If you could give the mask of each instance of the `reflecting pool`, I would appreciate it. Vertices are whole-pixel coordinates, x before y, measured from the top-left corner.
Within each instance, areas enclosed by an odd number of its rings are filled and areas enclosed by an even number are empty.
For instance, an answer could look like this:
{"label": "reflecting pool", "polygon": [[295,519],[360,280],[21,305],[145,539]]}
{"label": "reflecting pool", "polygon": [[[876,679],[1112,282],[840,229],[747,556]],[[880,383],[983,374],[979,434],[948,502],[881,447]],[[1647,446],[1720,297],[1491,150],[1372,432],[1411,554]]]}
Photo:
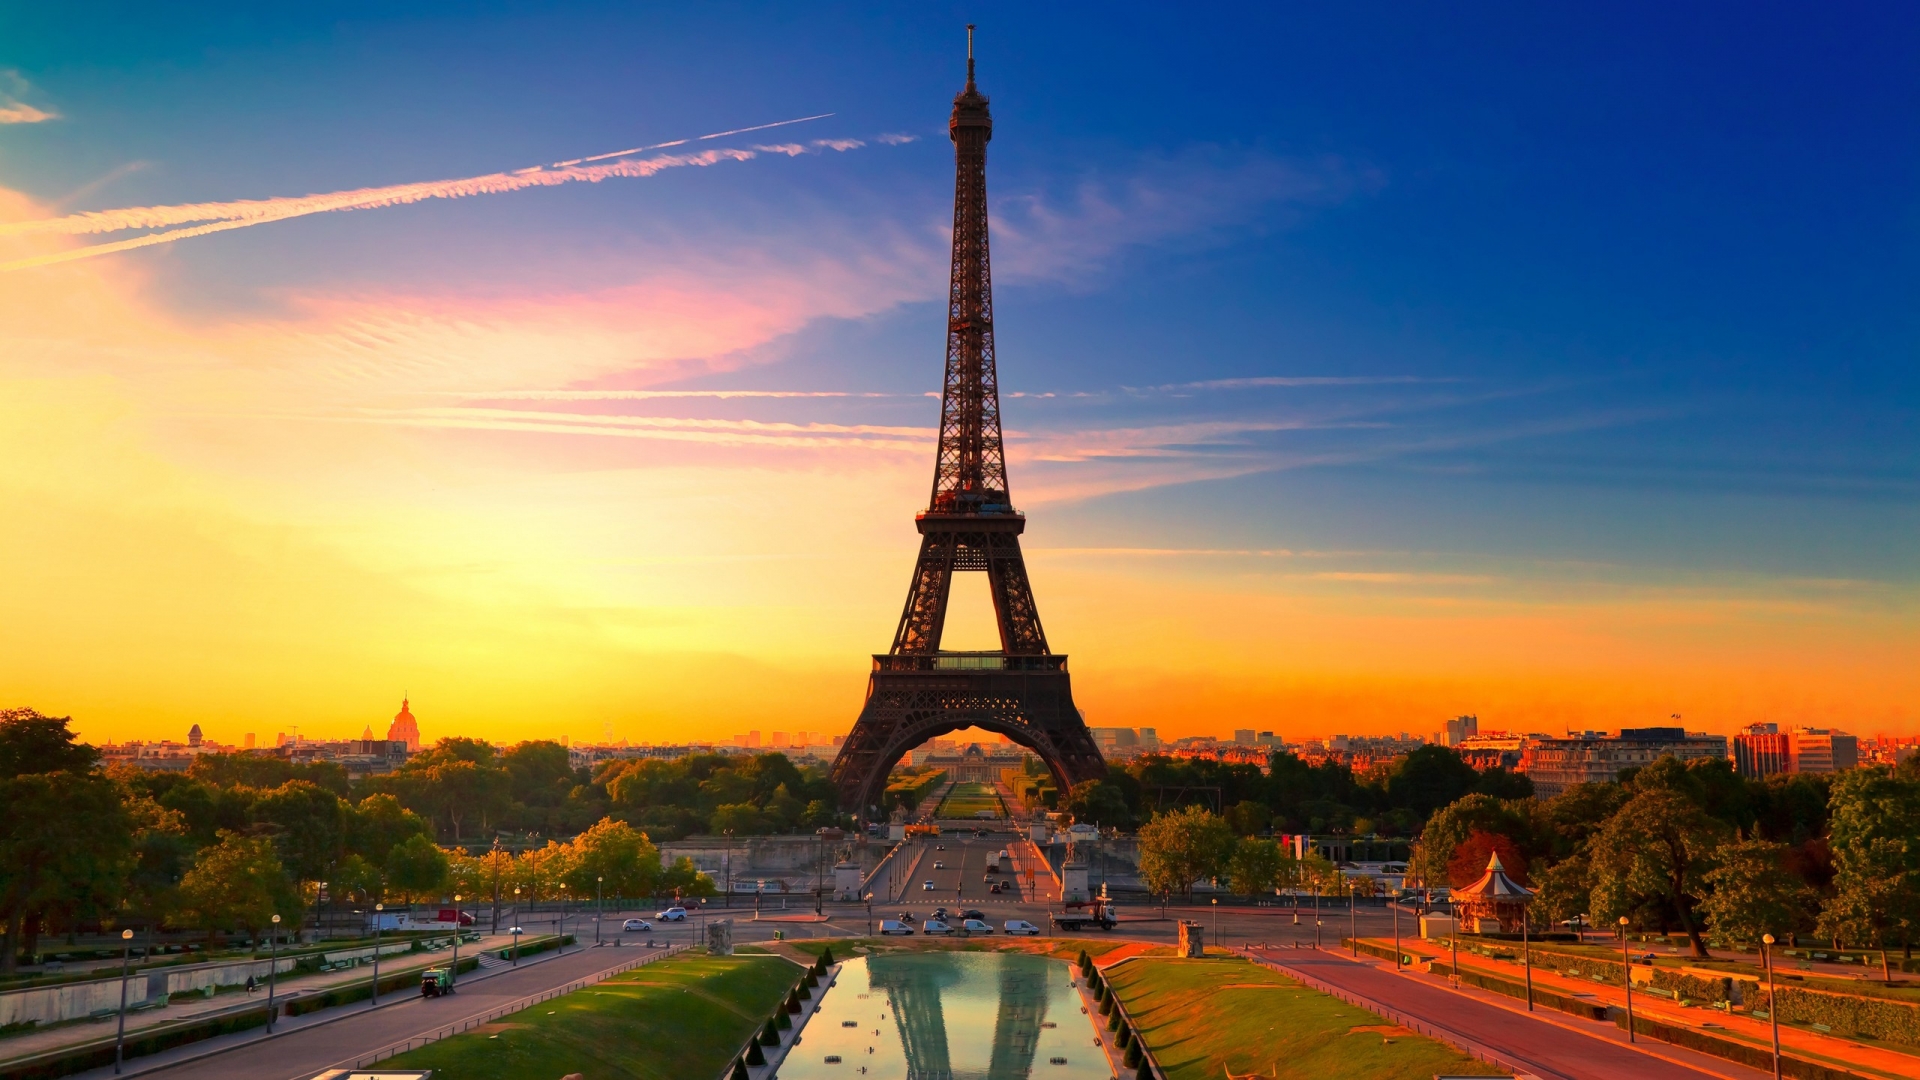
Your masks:
{"label": "reflecting pool", "polygon": [[850,959],[778,1072],[780,1080],[1021,1080],[1030,1076],[1054,1080],[1106,1080],[1112,1073],[1090,1017],[1083,1013],[1067,962],[1022,954],[931,952],[886,954]]}

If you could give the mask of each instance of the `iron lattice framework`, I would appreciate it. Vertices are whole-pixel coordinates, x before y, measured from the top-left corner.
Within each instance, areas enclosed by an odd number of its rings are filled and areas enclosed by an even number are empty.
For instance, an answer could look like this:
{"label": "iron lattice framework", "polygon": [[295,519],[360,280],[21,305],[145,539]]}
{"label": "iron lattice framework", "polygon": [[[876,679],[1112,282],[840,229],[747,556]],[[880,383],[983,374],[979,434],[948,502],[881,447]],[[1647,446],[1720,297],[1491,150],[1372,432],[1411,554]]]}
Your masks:
{"label": "iron lattice framework", "polygon": [[[866,707],[832,768],[843,808],[865,814],[889,768],[914,745],[960,727],[978,726],[1004,735],[1040,753],[1062,787],[1104,775],[1104,763],[1071,699],[1065,656],[1050,653],[1018,542],[1026,520],[1012,505],[1007,477],[997,389],[985,172],[992,125],[988,99],[975,85],[970,26],[967,84],[954,100],[949,133],[955,147],[956,181],[948,325],[940,433],[928,510],[915,517],[922,544],[890,653],[876,656]],[[985,571],[996,615],[1001,650],[987,653],[944,653],[940,646],[953,576],[960,571]]]}

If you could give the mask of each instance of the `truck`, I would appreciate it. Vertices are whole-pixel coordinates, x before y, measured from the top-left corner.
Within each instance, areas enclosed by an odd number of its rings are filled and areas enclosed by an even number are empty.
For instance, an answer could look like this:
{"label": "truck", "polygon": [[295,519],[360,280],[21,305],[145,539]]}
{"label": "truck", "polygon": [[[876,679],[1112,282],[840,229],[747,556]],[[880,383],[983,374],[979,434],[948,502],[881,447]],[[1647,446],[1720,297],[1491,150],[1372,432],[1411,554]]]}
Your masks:
{"label": "truck", "polygon": [[1050,916],[1052,924],[1058,929],[1070,931],[1092,928],[1108,931],[1113,929],[1118,921],[1117,909],[1108,898],[1097,896],[1087,900],[1071,900],[1064,903],[1060,912]]}
{"label": "truck", "polygon": [[454,990],[451,969],[442,967],[428,969],[422,973],[421,984],[421,992],[423,997],[436,997],[453,994]]}

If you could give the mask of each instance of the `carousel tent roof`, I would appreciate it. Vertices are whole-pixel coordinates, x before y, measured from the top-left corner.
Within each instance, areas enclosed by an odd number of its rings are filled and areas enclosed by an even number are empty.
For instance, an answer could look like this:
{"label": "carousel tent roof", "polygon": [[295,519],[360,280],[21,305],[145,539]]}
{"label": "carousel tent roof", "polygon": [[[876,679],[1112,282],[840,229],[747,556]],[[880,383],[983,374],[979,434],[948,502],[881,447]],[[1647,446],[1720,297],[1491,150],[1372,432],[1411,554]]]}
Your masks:
{"label": "carousel tent roof", "polygon": [[1533,891],[1518,884],[1508,877],[1497,852],[1492,854],[1486,872],[1475,883],[1453,891],[1456,897],[1466,897],[1498,901],[1508,899],[1520,900],[1533,895]]}

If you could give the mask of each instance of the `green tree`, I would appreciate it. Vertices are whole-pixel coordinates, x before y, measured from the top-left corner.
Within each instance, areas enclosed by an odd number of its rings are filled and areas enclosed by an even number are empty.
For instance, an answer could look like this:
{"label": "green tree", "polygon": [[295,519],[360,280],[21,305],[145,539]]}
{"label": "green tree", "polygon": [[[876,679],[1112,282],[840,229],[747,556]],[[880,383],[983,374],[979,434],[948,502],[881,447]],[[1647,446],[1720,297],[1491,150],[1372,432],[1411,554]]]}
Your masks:
{"label": "green tree", "polygon": [[768,832],[769,824],[766,816],[759,808],[748,802],[721,805],[714,810],[710,819],[710,832],[717,835],[730,833],[735,836],[746,836]]}
{"label": "green tree", "polygon": [[432,825],[418,814],[404,808],[399,799],[389,793],[376,793],[363,798],[358,805],[347,810],[345,817],[347,849],[370,862],[382,862],[393,847],[416,835],[431,835]]}
{"label": "green tree", "polygon": [[1139,829],[1138,838],[1140,877],[1150,891],[1164,897],[1177,893],[1184,899],[1190,899],[1193,885],[1200,880],[1223,872],[1234,842],[1231,829],[1222,818],[1201,807],[1191,806],[1158,815]]}
{"label": "green tree", "polygon": [[1564,923],[1579,917],[1585,921],[1592,909],[1592,871],[1586,853],[1582,852],[1558,862],[1541,875],[1538,890],[1531,906],[1535,917],[1545,920],[1550,926]]}
{"label": "green tree", "polygon": [[270,827],[283,865],[297,881],[324,881],[331,866],[344,854],[346,835],[346,813],[339,799],[334,793],[306,780],[292,780],[267,793],[253,804],[254,820]]}
{"label": "green tree", "polygon": [[223,832],[218,843],[202,850],[180,884],[178,908],[172,920],[179,925],[208,931],[210,939],[220,931],[240,927],[253,936],[270,925],[274,913],[298,918],[301,906],[269,838]]}
{"label": "green tree", "polygon": [[409,902],[430,902],[444,893],[450,880],[450,860],[448,854],[425,836],[414,835],[394,847],[385,860],[384,875],[387,886],[402,895]]}
{"label": "green tree", "polygon": [[40,926],[49,913],[111,912],[124,897],[127,878],[133,866],[132,839],[134,824],[123,805],[119,787],[101,773],[57,772],[13,775],[0,783],[0,907],[5,932],[0,933],[0,972],[12,972],[19,952],[36,953]]}
{"label": "green tree", "polygon": [[715,896],[718,890],[712,878],[697,869],[690,857],[681,856],[670,865],[664,868],[659,875],[657,887],[662,894],[669,894],[681,899]]}
{"label": "green tree", "polygon": [[1268,830],[1272,821],[1272,811],[1264,802],[1249,799],[1240,801],[1227,809],[1226,818],[1235,834],[1244,837],[1256,836]]}
{"label": "green tree", "polygon": [[1707,892],[1705,874],[1713,867],[1713,854],[1730,832],[1724,823],[1708,814],[1690,799],[1670,789],[1662,788],[1638,793],[1613,815],[1588,844],[1594,878],[1593,915],[1608,919],[1651,911],[1671,915],[1686,933],[1696,958],[1709,958],[1697,907]]}
{"label": "green tree", "polygon": [[70,728],[71,718],[45,716],[30,708],[0,709],[0,780],[24,775],[62,772],[80,774],[92,771],[98,762],[99,754],[94,748],[78,741]]}
{"label": "green tree", "polygon": [[328,883],[328,896],[338,899],[350,899],[357,896],[368,906],[385,900],[384,879],[380,868],[357,853],[349,853],[332,870]]}
{"label": "green tree", "polygon": [[1835,861],[1834,894],[1821,912],[1820,931],[1838,940],[1881,948],[1885,971],[1885,950],[1894,942],[1910,944],[1920,923],[1920,783],[1884,766],[1850,770],[1834,781],[1830,804],[1830,843]]}
{"label": "green tree", "polygon": [[1715,854],[1717,864],[1703,879],[1709,891],[1699,909],[1709,921],[1716,942],[1750,946],[1758,945],[1765,934],[1772,933],[1784,938],[1805,922],[1814,898],[1811,889],[1785,866],[1786,845],[1759,839],[1724,843]]}
{"label": "green tree", "polygon": [[1430,887],[1440,887],[1449,882],[1448,868],[1456,850],[1476,831],[1506,836],[1519,830],[1519,820],[1507,805],[1488,795],[1476,793],[1466,795],[1442,808],[1429,819],[1413,855],[1410,869],[1420,882]]}
{"label": "green tree", "polygon": [[1074,785],[1067,794],[1066,808],[1076,822],[1110,827],[1127,828],[1133,824],[1133,815],[1123,792],[1119,787],[1105,779],[1093,779]]}
{"label": "green tree", "polygon": [[1291,859],[1275,840],[1256,838],[1244,838],[1236,844],[1228,861],[1227,875],[1232,892],[1245,896],[1269,894],[1283,882],[1286,865]]}
{"label": "green tree", "polygon": [[1388,779],[1386,789],[1389,796],[1396,805],[1407,807],[1423,817],[1453,803],[1474,790],[1480,779],[1478,773],[1455,751],[1447,747],[1428,745],[1416,749],[1400,761]]}
{"label": "green tree", "polygon": [[592,897],[598,887],[607,895],[642,896],[653,894],[661,871],[659,852],[646,835],[627,824],[609,818],[601,821],[572,841],[573,855],[566,873],[566,885],[575,896]]}

